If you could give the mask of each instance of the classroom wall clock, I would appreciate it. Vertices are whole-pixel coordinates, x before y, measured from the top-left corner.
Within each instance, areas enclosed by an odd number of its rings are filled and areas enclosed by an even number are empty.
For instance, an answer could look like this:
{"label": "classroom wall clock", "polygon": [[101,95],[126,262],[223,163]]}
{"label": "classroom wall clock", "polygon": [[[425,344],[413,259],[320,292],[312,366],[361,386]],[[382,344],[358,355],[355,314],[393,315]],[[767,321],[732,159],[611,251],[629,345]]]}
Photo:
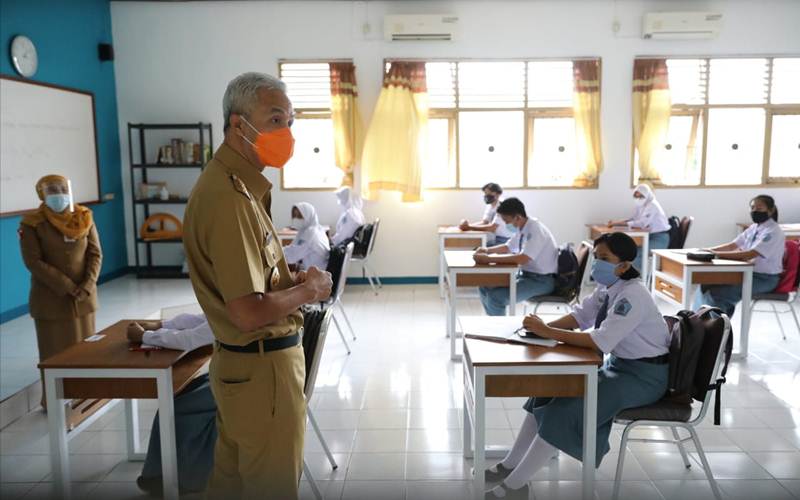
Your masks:
{"label": "classroom wall clock", "polygon": [[23,35],[17,35],[12,40],[10,48],[10,54],[13,66],[18,73],[23,77],[30,78],[35,74],[38,67],[38,57],[35,45],[30,38]]}

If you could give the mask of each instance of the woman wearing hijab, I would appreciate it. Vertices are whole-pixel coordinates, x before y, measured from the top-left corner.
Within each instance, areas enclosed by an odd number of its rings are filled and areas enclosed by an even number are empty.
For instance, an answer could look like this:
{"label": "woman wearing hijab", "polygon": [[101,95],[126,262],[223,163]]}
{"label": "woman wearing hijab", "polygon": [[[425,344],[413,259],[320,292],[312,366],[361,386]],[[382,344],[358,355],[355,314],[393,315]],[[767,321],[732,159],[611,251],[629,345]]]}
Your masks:
{"label": "woman wearing hijab", "polygon": [[334,235],[332,238],[333,245],[337,246],[342,244],[353,238],[357,230],[366,222],[362,210],[363,201],[357,195],[352,192],[351,188],[347,186],[343,186],[336,191],[337,202],[344,209],[337,222]]}
{"label": "woman wearing hijab", "polygon": [[[633,195],[636,205],[634,213],[630,219],[612,220],[608,222],[609,227],[627,224],[629,228],[640,228],[649,231],[649,250],[669,248],[669,234],[670,226],[667,215],[660,204],[656,199],[651,187],[645,184],[638,184],[635,189]],[[641,248],[633,264],[637,269],[642,270],[642,261]]]}
{"label": "woman wearing hijab", "polygon": [[313,266],[324,271],[327,267],[330,251],[330,244],[324,228],[319,223],[315,209],[309,202],[300,202],[292,207],[292,227],[298,232],[291,244],[283,249],[288,264],[295,264],[298,270],[306,270]]}
{"label": "woman wearing hijab", "polygon": [[[29,299],[29,309],[35,323],[40,361],[48,358],[79,342],[95,333],[95,312],[97,308],[97,279],[101,268],[102,254],[98,235],[93,221],[92,212],[87,208],[73,203],[70,182],[60,175],[48,175],[37,181],[36,188],[39,199],[44,201],[37,210],[23,217],[19,230],[22,258],[31,275],[31,287]],[[43,383],[42,406],[46,407]]]}

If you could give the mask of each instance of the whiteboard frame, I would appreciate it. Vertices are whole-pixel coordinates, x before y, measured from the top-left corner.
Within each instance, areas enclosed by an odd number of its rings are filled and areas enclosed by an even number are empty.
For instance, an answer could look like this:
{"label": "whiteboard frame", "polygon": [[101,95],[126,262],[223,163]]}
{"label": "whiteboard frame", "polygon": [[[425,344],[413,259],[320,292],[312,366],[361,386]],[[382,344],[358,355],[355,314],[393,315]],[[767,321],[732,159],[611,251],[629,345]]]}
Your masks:
{"label": "whiteboard frame", "polygon": [[[0,74],[0,79],[8,80],[22,83],[41,86],[63,91],[81,94],[89,97],[91,102],[92,110],[92,121],[93,139],[96,162],[97,194],[97,199],[84,201],[75,200],[75,204],[90,205],[101,203],[101,178],[99,152],[97,140],[97,126],[95,96],[93,92],[78,89],[44,82],[34,81],[29,79]],[[0,218],[3,218],[30,213],[38,209],[35,206],[34,208],[0,213]]]}

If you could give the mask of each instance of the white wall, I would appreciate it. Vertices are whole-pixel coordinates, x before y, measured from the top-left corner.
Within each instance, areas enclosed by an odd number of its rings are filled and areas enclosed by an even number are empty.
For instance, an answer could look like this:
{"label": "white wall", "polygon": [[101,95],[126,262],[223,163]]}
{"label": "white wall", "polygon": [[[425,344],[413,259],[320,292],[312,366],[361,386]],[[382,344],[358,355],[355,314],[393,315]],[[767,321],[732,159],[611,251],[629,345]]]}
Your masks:
{"label": "white wall", "polygon": [[[181,2],[155,3],[111,2],[116,76],[124,177],[128,181],[126,122],[212,121],[217,145],[222,141],[221,97],[228,81],[242,72],[254,70],[275,73],[280,58],[352,58],[356,65],[363,113],[367,122],[380,89],[384,57],[429,57],[482,58],[598,56],[602,58],[603,143],[606,167],[597,190],[520,190],[506,193],[522,198],[531,213],[545,221],[559,241],[578,241],[586,237],[585,223],[628,215],[630,211],[631,89],[632,60],[637,55],[681,55],[800,54],[800,2],[795,0],[707,1],[656,1],[546,0],[538,1],[446,2]],[[431,276],[437,274],[436,224],[457,222],[462,216],[478,217],[482,210],[481,194],[477,191],[428,191],[422,204],[403,204],[392,193],[366,205],[367,216],[382,218],[382,233],[377,245],[374,265],[382,276]],[[732,238],[735,222],[748,220],[747,199],[761,191],[774,195],[779,203],[782,221],[800,221],[800,188],[750,189],[722,188],[718,189],[662,189],[657,195],[669,213],[696,216],[689,245],[704,245]],[[643,11],[684,10],[715,10],[725,15],[721,37],[707,41],[647,41],[640,38],[640,24]],[[464,33],[458,42],[423,42],[389,43],[382,41],[382,18],[385,13],[457,13]],[[273,194],[273,210],[277,225],[287,224],[291,203],[308,200],[317,207],[323,223],[334,224],[338,212],[331,192],[283,192],[276,188]],[[616,36],[611,28],[615,15],[622,25]],[[281,183],[274,170],[267,175],[277,187]],[[368,21],[372,33],[363,36],[362,27]]]}

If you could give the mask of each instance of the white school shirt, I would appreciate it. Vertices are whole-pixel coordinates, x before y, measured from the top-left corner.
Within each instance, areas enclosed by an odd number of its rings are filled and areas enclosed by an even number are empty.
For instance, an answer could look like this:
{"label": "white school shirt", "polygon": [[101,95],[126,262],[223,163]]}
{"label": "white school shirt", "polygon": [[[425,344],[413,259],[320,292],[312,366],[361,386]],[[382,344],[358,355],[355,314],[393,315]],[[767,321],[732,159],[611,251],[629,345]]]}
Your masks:
{"label": "white school shirt", "polygon": [[327,236],[321,226],[315,226],[298,232],[291,244],[284,248],[284,253],[287,263],[292,264],[297,264],[300,270],[308,270],[312,265],[323,271],[326,270],[330,254],[330,248]]}
{"label": "white school shirt", "polygon": [[785,236],[779,224],[772,218],[761,224],[752,224],[735,238],[734,243],[741,251],[755,250],[759,254],[754,260],[754,272],[769,274],[781,274],[783,270],[783,256],[785,249]]}
{"label": "white school shirt", "polygon": [[526,224],[505,244],[512,253],[527,255],[532,260],[520,267],[523,271],[541,274],[553,274],[557,273],[558,250],[556,241],[548,228],[537,219],[528,218]]}
{"label": "white school shirt", "polygon": [[203,346],[212,344],[214,340],[214,335],[204,314],[181,314],[170,320],[162,320],[162,328],[154,331],[146,331],[143,336],[143,344],[150,346],[157,346],[165,348],[186,351],[190,351]]}
{"label": "white school shirt", "polygon": [[506,227],[505,223],[497,212],[497,207],[502,201],[502,199],[498,199],[496,205],[491,204],[487,204],[483,216],[482,221],[486,223],[496,224],[498,228],[494,231],[494,235],[506,238],[511,238],[513,235]]}
{"label": "white school shirt", "polygon": [[361,227],[364,223],[365,219],[362,211],[355,207],[351,206],[342,212],[337,222],[334,235],[332,238],[332,242],[334,245],[338,245],[348,239],[352,238],[359,227]]}
{"label": "white school shirt", "polygon": [[600,350],[624,359],[635,359],[659,356],[669,352],[670,334],[662,315],[649,292],[639,279],[627,280],[619,279],[609,287],[599,285],[593,293],[573,309],[572,315],[582,330],[592,329],[607,295],[609,299],[606,319],[589,334]]}
{"label": "white school shirt", "polygon": [[663,209],[657,200],[653,199],[641,206],[637,206],[633,216],[628,222],[629,227],[635,227],[647,229],[651,233],[658,233],[670,230],[669,221]]}

